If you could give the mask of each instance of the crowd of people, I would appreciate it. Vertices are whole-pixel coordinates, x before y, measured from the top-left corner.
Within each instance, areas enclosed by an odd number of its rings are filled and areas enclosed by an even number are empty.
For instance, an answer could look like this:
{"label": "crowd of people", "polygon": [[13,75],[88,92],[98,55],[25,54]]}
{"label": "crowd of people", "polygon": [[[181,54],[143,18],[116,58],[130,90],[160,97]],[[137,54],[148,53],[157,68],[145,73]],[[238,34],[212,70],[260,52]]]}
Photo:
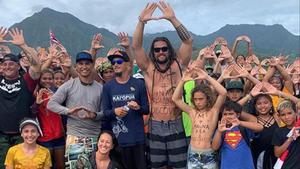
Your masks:
{"label": "crowd of people", "polygon": [[[72,64],[71,56],[60,42],[54,40],[48,48],[32,48],[27,45],[22,30],[15,28],[9,29],[0,27],[0,46],[1,50],[0,76],[0,168],[13,169],[79,169],[145,169],[149,168],[200,169],[292,169],[298,169],[300,165],[300,60],[299,56],[289,65],[285,56],[272,56],[261,61],[253,52],[251,39],[245,35],[237,37],[231,50],[224,38],[219,37],[210,45],[200,50],[197,58],[192,60],[193,39],[186,27],[179,21],[170,5],[162,0],[156,3],[148,3],[139,16],[135,31],[131,43],[127,33],[122,32],[118,33],[120,48],[111,48],[105,57],[97,57],[97,52],[103,48],[102,43],[105,39],[101,34],[95,34],[91,41],[91,49],[78,52],[75,58],[76,63]],[[164,19],[171,22],[182,42],[177,51],[166,37],[157,37],[153,40],[148,54],[143,47],[144,26],[152,20]],[[238,53],[239,42],[247,42],[247,54],[243,55]],[[12,54],[7,44],[17,45],[22,51],[18,54]],[[155,18],[152,15],[157,8],[163,15]]]}

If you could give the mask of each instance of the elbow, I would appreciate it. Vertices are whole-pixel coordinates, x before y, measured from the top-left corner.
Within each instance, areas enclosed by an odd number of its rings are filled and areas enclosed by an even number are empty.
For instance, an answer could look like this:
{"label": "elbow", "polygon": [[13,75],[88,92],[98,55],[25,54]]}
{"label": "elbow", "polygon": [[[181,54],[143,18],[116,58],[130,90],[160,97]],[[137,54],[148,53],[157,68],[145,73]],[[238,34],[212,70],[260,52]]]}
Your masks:
{"label": "elbow", "polygon": [[277,146],[274,146],[274,153],[275,157],[279,158],[280,157],[282,153],[279,151]]}
{"label": "elbow", "polygon": [[219,150],[219,146],[217,144],[213,143],[212,144],[211,148],[215,151]]}

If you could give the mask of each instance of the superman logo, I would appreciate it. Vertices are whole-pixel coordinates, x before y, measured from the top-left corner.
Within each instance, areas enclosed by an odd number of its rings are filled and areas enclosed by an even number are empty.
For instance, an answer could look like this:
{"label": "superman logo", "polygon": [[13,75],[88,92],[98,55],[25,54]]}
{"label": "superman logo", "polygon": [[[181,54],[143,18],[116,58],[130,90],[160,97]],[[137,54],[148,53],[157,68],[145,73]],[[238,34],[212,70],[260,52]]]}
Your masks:
{"label": "superman logo", "polygon": [[242,138],[242,136],[240,132],[241,131],[228,131],[230,132],[226,132],[224,140],[232,149],[235,149],[240,142]]}

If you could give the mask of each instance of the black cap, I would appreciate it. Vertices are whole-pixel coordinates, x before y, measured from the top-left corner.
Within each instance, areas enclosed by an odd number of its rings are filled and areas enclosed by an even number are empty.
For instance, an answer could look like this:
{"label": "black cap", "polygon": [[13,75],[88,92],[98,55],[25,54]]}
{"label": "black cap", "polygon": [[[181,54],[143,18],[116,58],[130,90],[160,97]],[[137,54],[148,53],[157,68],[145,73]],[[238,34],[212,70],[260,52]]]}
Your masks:
{"label": "black cap", "polygon": [[234,89],[238,89],[243,91],[244,90],[243,85],[241,81],[229,81],[226,86],[226,89],[229,90]]}
{"label": "black cap", "polygon": [[107,58],[108,58],[111,63],[113,59],[116,58],[120,58],[124,60],[125,62],[129,62],[130,58],[129,60],[129,57],[125,51],[117,50],[119,51],[114,52],[113,54],[108,56]]}
{"label": "black cap", "polygon": [[7,61],[12,61],[18,63],[19,63],[19,58],[20,60],[19,56],[12,54],[8,54],[4,55],[4,57],[2,58],[2,62]]}
{"label": "black cap", "polygon": [[88,60],[92,62],[93,62],[93,59],[91,54],[87,52],[79,52],[76,56],[76,63],[77,63],[82,60]]}

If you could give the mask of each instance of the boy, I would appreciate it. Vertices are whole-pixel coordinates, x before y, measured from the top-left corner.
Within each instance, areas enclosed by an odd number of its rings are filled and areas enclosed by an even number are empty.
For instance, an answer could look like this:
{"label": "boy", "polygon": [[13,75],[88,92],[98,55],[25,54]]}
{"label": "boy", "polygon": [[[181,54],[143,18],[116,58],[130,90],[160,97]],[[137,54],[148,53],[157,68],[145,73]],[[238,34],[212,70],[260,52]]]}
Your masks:
{"label": "boy", "polygon": [[231,101],[227,101],[223,106],[222,111],[222,118],[219,122],[218,127],[213,138],[212,145],[212,149],[216,150],[220,149],[221,161],[221,169],[254,169],[254,166],[250,148],[249,145],[250,140],[253,136],[252,131],[257,132],[262,130],[263,126],[255,122],[240,121],[239,119],[242,108],[239,104]]}
{"label": "boy", "polygon": [[289,101],[285,100],[286,101],[283,101],[278,105],[277,110],[281,119],[286,125],[285,127],[277,128],[273,136],[272,143],[274,146],[274,153],[276,157],[279,157],[288,150],[288,153],[285,159],[281,168],[282,169],[295,169],[299,168],[300,164],[300,142],[299,135],[300,137],[299,130],[300,129],[299,125],[300,124],[296,125],[297,119],[297,113],[295,112],[295,108],[293,104]]}

